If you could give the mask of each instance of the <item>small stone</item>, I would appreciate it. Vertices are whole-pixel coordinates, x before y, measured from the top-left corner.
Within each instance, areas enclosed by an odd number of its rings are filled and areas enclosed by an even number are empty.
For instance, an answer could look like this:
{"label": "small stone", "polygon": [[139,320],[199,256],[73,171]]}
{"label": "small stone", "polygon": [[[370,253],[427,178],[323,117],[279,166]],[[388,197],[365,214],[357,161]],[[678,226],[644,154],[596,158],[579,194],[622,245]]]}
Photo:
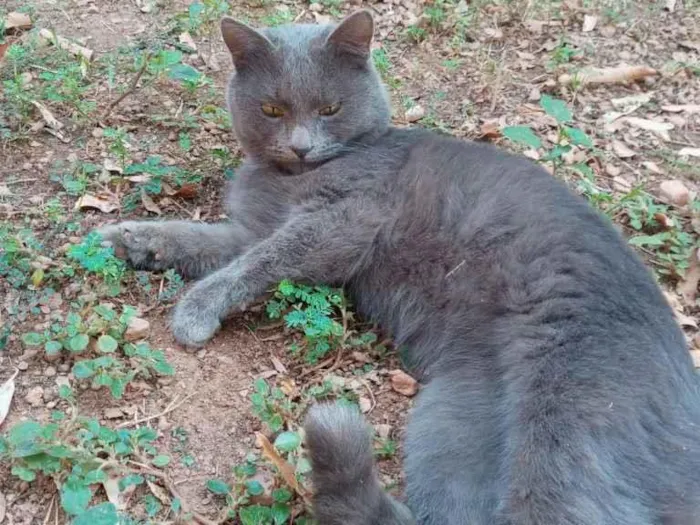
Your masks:
{"label": "small stone", "polygon": [[401,370],[395,370],[390,372],[391,378],[391,387],[397,392],[408,397],[414,396],[418,390],[418,384],[416,380]]}
{"label": "small stone", "polygon": [[59,372],[64,373],[66,373],[70,371],[70,365],[66,363],[63,363],[58,366],[58,368]]}
{"label": "small stone", "polygon": [[103,136],[104,132],[103,128],[99,127],[97,127],[93,129],[91,133],[94,138],[100,138]]}
{"label": "small stone", "polygon": [[606,172],[609,176],[614,177],[619,176],[621,172],[621,168],[617,166],[611,164],[607,164],[605,167]]}
{"label": "small stone", "polygon": [[36,386],[29,390],[29,391],[25,397],[25,399],[32,407],[36,407],[41,406],[44,402],[43,398],[44,392],[42,386]]}
{"label": "small stone", "polygon": [[201,350],[200,350],[196,353],[196,357],[201,360],[202,359],[207,355],[207,351],[203,349]]}
{"label": "small stone", "polygon": [[374,427],[376,431],[378,436],[383,439],[388,439],[390,435],[391,431],[391,425],[387,424],[375,424]]}
{"label": "small stone", "polygon": [[54,366],[48,366],[44,371],[44,375],[47,377],[52,377],[56,376],[57,372],[56,368],[52,367]]}
{"label": "small stone", "polygon": [[407,121],[412,123],[421,120],[425,115],[425,111],[423,107],[417,104],[407,110],[405,114]]}
{"label": "small stone", "polygon": [[59,388],[63,386],[70,387],[70,379],[66,376],[57,376],[55,380],[56,384]]}
{"label": "small stone", "polygon": [[134,317],[129,320],[126,331],[124,336],[126,341],[131,342],[146,338],[148,336],[150,329],[150,323],[146,320],[142,318]]}
{"label": "small stone", "polygon": [[369,398],[362,396],[358,399],[358,402],[360,409],[363,414],[367,413],[371,410],[372,406],[372,404]]}
{"label": "small stone", "polygon": [[24,361],[22,361],[18,363],[17,368],[21,371],[26,371],[28,368],[28,363]]}
{"label": "small stone", "polygon": [[57,401],[51,401],[47,403],[46,406],[48,409],[52,409],[56,407],[57,405]]}
{"label": "small stone", "polygon": [[677,206],[685,206],[689,201],[690,194],[688,188],[679,180],[669,180],[661,183],[659,187],[660,196],[666,200]]}
{"label": "small stone", "polygon": [[530,92],[528,98],[529,101],[535,102],[540,100],[541,98],[541,94],[540,90],[536,87],[533,87]]}
{"label": "small stone", "polygon": [[105,419],[118,419],[123,417],[123,413],[121,409],[117,407],[113,407],[105,410],[104,415]]}

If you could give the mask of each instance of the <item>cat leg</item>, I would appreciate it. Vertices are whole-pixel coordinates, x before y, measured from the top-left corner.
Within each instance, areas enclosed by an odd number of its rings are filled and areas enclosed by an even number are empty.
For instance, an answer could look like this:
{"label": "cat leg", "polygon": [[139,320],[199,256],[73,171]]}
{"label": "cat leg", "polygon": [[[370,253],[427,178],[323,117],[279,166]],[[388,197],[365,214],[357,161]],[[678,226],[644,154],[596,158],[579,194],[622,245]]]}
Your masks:
{"label": "cat leg", "polygon": [[241,309],[261,295],[271,286],[283,279],[304,280],[315,282],[342,282],[348,279],[371,246],[378,227],[380,214],[363,213],[366,217],[361,216],[348,204],[331,210],[323,210],[298,216],[288,222],[271,236],[263,240],[225,267],[196,283],[176,307],[172,323],[173,332],[177,340],[186,345],[199,346],[211,338],[220,326],[220,321],[235,309]]}
{"label": "cat leg", "polygon": [[196,279],[224,266],[254,241],[254,235],[246,229],[234,223],[209,224],[177,220],[175,221],[128,221],[102,227],[96,231],[103,237],[106,245],[114,246],[116,255],[127,260],[135,269],[155,271],[173,268],[186,278]]}

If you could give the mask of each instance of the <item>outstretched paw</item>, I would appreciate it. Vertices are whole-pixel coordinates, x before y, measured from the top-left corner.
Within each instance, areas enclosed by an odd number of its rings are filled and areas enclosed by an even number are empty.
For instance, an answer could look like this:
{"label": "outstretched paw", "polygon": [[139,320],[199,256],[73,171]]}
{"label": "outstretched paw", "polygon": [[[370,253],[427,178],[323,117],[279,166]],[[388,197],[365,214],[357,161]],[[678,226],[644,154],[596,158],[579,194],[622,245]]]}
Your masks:
{"label": "outstretched paw", "polygon": [[176,306],[172,320],[172,331],[176,340],[183,345],[193,347],[202,347],[218,331],[221,325],[219,320],[220,314],[216,309],[212,308],[212,301],[201,295],[196,285]]}
{"label": "outstretched paw", "polygon": [[162,270],[167,268],[166,245],[162,230],[157,223],[130,221],[102,227],[97,230],[103,239],[103,245],[113,247],[117,257],[127,260],[133,267],[143,270]]}

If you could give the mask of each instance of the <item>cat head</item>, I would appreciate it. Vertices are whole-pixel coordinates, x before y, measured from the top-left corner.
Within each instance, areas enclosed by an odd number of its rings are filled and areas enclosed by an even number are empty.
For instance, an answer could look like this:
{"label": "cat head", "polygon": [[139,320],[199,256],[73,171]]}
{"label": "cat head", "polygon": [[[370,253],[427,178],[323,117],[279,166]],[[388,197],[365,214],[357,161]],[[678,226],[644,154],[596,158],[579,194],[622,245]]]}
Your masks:
{"label": "cat head", "polygon": [[328,160],[342,152],[348,143],[366,134],[384,131],[390,123],[390,108],[386,92],[373,65],[370,53],[374,27],[372,16],[366,11],[360,11],[348,16],[338,26],[297,24],[256,30],[231,18],[223,18],[221,25],[223,38],[232,56],[235,70],[228,84],[227,101],[232,117],[235,132],[246,153],[257,160],[274,164],[294,173],[298,173]]}

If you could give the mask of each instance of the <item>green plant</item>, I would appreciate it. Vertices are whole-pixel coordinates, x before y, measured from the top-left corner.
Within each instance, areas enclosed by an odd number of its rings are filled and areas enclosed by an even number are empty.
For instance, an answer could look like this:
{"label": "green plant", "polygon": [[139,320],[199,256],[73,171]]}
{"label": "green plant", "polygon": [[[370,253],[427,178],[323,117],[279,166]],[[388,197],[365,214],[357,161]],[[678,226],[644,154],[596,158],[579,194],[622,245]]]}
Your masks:
{"label": "green plant", "polygon": [[125,168],[127,159],[129,154],[127,147],[127,132],[122,128],[105,128],[103,131],[103,135],[108,146],[108,149],[117,159],[121,168]]}
{"label": "green plant", "polygon": [[126,270],[126,266],[123,260],[115,257],[113,248],[102,246],[102,237],[96,232],[92,232],[82,239],[80,244],[70,246],[66,252],[68,257],[76,261],[82,269],[100,276],[104,282],[110,295],[116,295],[119,293],[122,279]]}
{"label": "green plant", "polygon": [[[274,9],[274,11],[267,14],[263,16],[260,20],[262,24],[269,27],[273,27],[281,25],[290,23],[294,20],[295,16],[288,8],[286,9]],[[282,7],[288,7],[283,5]]]}
{"label": "green plant", "polygon": [[279,432],[283,427],[286,420],[293,420],[299,408],[299,406],[287,397],[279,387],[275,386],[271,387],[264,379],[260,378],[254,382],[254,392],[250,395],[253,413],[264,423],[268,426],[273,433]]}
{"label": "green plant", "polygon": [[416,25],[410,25],[406,28],[405,33],[407,38],[414,43],[418,43],[422,41],[426,38],[427,34],[426,30]]}
{"label": "green plant", "polygon": [[[579,128],[570,125],[573,121],[573,115],[565,102],[547,95],[542,95],[540,105],[545,112],[556,120],[558,135],[556,144],[546,152],[542,160],[546,162],[552,162],[555,168],[562,164],[564,155],[572,151],[574,145],[586,149],[593,148],[593,142],[587,134]],[[542,148],[543,144],[539,137],[527,126],[508,126],[503,129],[503,135],[512,142],[536,149]],[[575,168],[585,169],[581,166],[573,166]]]}
{"label": "green plant", "polygon": [[97,420],[81,417],[78,413],[72,390],[64,384],[59,391],[59,397],[70,405],[71,416],[67,417],[63,411],[54,411],[48,424],[32,420],[21,422],[12,427],[0,439],[0,459],[10,466],[12,475],[26,482],[33,482],[40,477],[50,478],[58,488],[61,507],[74,523],[86,525],[93,523],[116,525],[121,521],[112,503],[103,503],[91,507],[96,488],[102,485],[106,487],[110,480],[118,480],[117,487],[121,493],[130,486],[144,484],[146,475],[142,468],[134,465],[134,459],[139,464],[153,462],[159,457],[154,444],[158,434],[155,430],[143,427],[130,430],[124,429],[116,430],[100,425]]}
{"label": "green plant", "polygon": [[549,63],[549,67],[552,68],[571,62],[576,57],[582,53],[562,38],[557,46],[553,49]]}

